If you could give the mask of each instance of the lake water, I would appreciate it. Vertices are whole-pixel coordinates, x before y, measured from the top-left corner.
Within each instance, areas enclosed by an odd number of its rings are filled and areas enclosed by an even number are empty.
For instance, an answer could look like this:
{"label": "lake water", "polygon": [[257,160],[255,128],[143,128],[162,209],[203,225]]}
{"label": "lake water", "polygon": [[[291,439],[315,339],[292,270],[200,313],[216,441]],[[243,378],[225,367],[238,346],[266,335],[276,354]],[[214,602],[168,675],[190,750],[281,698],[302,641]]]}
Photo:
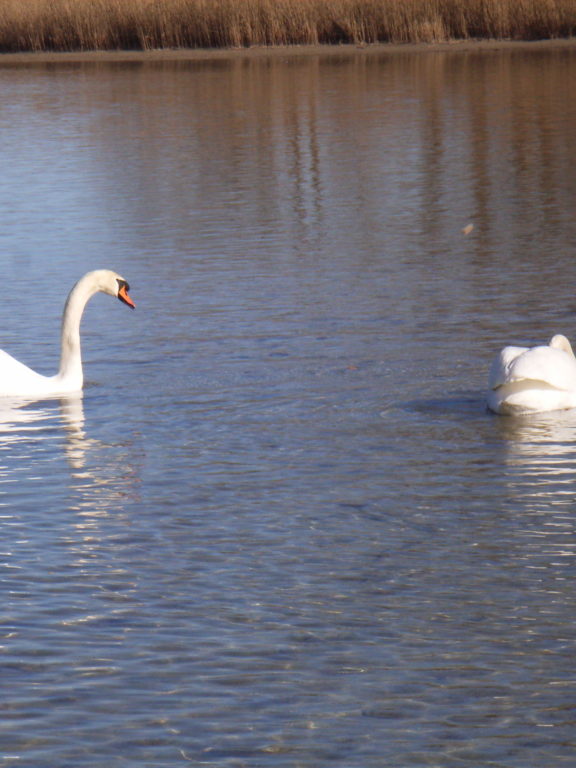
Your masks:
{"label": "lake water", "polygon": [[234,768],[572,767],[576,744],[576,413],[511,420],[486,413],[483,393],[491,358],[505,343],[536,343],[559,331],[576,338],[576,49],[522,49],[260,56],[194,61],[43,63],[0,66],[1,347],[45,373],[56,372],[61,308],[73,281],[92,268],[111,267],[130,281],[135,312],[101,294],[88,305],[82,328],[86,386],[83,398],[2,404],[0,416],[0,766],[30,768],[170,768],[189,765]]}

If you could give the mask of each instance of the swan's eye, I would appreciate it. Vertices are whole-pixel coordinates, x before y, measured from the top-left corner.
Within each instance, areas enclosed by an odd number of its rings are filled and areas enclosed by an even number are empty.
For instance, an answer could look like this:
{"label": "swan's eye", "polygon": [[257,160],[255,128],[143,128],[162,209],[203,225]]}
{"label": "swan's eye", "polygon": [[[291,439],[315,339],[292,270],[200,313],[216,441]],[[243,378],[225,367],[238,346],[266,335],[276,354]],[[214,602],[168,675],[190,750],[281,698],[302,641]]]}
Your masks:
{"label": "swan's eye", "polygon": [[127,292],[131,289],[129,285],[126,281],[117,279],[118,285],[119,292],[123,287]]}

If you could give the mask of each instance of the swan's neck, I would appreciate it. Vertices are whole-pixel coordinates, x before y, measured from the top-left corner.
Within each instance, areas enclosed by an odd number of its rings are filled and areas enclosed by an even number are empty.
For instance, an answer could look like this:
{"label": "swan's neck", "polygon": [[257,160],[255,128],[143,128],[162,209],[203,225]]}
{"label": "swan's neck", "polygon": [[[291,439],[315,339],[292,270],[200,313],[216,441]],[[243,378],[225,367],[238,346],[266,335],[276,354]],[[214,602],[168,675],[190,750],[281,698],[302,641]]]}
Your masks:
{"label": "swan's neck", "polygon": [[67,299],[62,317],[61,336],[61,357],[58,378],[72,389],[81,389],[83,382],[80,337],[80,324],[82,315],[87,302],[99,289],[94,283],[90,273],[77,282],[71,291]]}

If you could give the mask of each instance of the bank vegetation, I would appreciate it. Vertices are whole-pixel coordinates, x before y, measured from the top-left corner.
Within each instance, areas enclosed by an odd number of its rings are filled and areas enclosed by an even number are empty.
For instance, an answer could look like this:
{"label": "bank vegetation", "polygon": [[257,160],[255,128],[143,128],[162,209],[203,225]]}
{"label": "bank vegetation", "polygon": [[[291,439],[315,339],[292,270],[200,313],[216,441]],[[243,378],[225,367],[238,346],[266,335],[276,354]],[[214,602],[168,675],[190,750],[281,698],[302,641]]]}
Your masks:
{"label": "bank vegetation", "polygon": [[475,39],[528,40],[569,37],[576,34],[576,0],[0,0],[0,52],[156,49],[169,48],[208,48],[320,44],[420,43]]}

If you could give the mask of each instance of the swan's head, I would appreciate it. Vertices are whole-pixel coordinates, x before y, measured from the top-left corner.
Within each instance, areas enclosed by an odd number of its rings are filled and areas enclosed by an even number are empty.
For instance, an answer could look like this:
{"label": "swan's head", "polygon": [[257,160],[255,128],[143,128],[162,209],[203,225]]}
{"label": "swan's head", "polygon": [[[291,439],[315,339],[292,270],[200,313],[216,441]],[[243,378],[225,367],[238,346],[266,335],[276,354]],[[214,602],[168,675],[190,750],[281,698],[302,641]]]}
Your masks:
{"label": "swan's head", "polygon": [[96,270],[87,274],[80,282],[87,281],[90,285],[90,293],[100,291],[115,297],[132,308],[136,307],[128,293],[129,289],[128,283],[123,277],[111,270]]}
{"label": "swan's head", "polygon": [[135,305],[128,293],[129,287],[127,281],[122,278],[117,278],[117,296],[123,303],[127,304],[130,308],[135,308]]}

